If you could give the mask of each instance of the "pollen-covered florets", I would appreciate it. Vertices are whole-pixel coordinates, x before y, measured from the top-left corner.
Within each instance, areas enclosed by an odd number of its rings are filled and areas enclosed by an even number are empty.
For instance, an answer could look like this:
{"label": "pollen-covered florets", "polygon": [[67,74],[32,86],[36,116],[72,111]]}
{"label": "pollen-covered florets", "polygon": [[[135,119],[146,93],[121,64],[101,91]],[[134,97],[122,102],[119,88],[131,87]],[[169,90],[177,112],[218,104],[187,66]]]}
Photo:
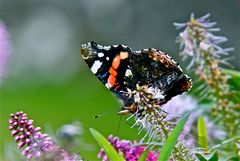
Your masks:
{"label": "pollen-covered florets", "polygon": [[[158,145],[154,143],[161,143],[165,142],[171,132],[176,125],[178,121],[178,117],[175,117],[172,113],[171,115],[163,108],[161,104],[165,97],[161,90],[155,87],[150,86],[146,85],[141,86],[137,84],[136,89],[132,91],[128,90],[130,98],[133,98],[134,102],[131,106],[123,108],[123,111],[128,111],[131,115],[127,120],[134,117],[135,122],[132,127],[137,126],[140,134],[143,130],[143,129],[147,131],[143,138],[138,142],[143,143],[151,147]],[[180,158],[186,155],[185,160],[194,160],[192,153],[188,146],[190,144],[185,144],[184,137],[180,137],[175,147],[173,154],[175,158]],[[194,146],[192,141],[190,142],[192,148]],[[181,135],[184,136],[184,134]]]}
{"label": "pollen-covered florets", "polygon": [[134,118],[136,123],[132,126],[139,126],[139,134],[144,128],[148,131],[144,138],[143,136],[142,142],[144,140],[146,136],[150,137],[148,141],[149,141],[157,137],[162,139],[163,140],[167,138],[166,130],[172,129],[175,126],[176,122],[165,121],[166,116],[167,118],[167,113],[160,108],[162,107],[158,104],[164,99],[164,96],[158,88],[150,87],[146,85],[141,86],[137,84],[136,88],[137,89],[132,91],[128,89],[129,93],[129,97],[133,98],[134,99],[134,103],[130,106],[129,107],[125,107],[123,111],[127,111],[132,114],[129,118]]}

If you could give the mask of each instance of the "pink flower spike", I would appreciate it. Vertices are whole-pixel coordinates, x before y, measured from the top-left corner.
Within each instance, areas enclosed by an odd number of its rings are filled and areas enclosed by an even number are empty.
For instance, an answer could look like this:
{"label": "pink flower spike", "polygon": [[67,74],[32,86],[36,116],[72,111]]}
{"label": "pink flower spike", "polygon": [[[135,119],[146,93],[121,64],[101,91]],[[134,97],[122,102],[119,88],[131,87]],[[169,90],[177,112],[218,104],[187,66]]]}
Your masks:
{"label": "pink flower spike", "polygon": [[19,132],[19,130],[13,130],[11,134],[11,136],[14,136],[18,134]]}
{"label": "pink flower spike", "polygon": [[27,156],[27,160],[29,160],[35,156],[33,155],[35,154],[31,153]]}
{"label": "pink flower spike", "polygon": [[31,125],[27,127],[27,130],[31,130],[33,127],[33,125]]}
{"label": "pink flower spike", "polygon": [[34,132],[36,132],[42,129],[39,127],[38,127],[34,129]]}
{"label": "pink flower spike", "polygon": [[23,141],[19,143],[18,144],[18,149],[20,149],[27,143]]}
{"label": "pink flower spike", "polygon": [[20,136],[18,135],[16,136],[14,141],[17,142],[20,140]]}
{"label": "pink flower spike", "polygon": [[35,154],[36,157],[40,157],[41,156],[41,152],[39,151],[38,150]]}
{"label": "pink flower spike", "polygon": [[13,124],[14,121],[10,119],[9,120],[9,124]]}
{"label": "pink flower spike", "polygon": [[9,128],[9,130],[11,130],[15,127],[11,125],[10,125]]}
{"label": "pink flower spike", "polygon": [[23,135],[19,135],[20,140],[21,139],[25,138],[25,136]]}
{"label": "pink flower spike", "polygon": [[29,126],[32,125],[33,121],[34,120],[29,120],[29,122],[28,120],[26,124]]}
{"label": "pink flower spike", "polygon": [[32,141],[30,139],[26,139],[25,141],[26,143],[30,143]]}
{"label": "pink flower spike", "polygon": [[[18,149],[24,149],[21,155],[26,156],[27,160],[27,161],[34,160],[45,160],[45,158],[49,153],[51,157],[50,161],[51,160],[62,161],[80,161],[76,159],[79,156],[75,154],[71,156],[68,152],[61,148],[57,146],[47,134],[42,134],[40,131],[40,127],[35,128],[32,124],[34,120],[27,120],[27,115],[22,112],[17,112],[15,115],[10,113],[9,128],[12,132],[12,136],[16,136],[15,138],[15,142],[18,142]],[[63,156],[61,152],[65,153],[63,154]]]}
{"label": "pink flower spike", "polygon": [[23,150],[22,155],[24,156],[28,153],[31,148],[32,147],[28,146]]}
{"label": "pink flower spike", "polygon": [[[38,127],[36,128],[32,125],[33,121],[34,120],[25,120],[27,119],[27,115],[25,114],[21,111],[22,112],[16,112],[16,114],[10,114],[10,117],[13,118],[9,120],[9,125],[10,123],[9,129],[12,130],[11,136],[16,136],[15,138],[15,142],[19,142],[18,145],[18,149],[20,149],[27,145],[25,149],[22,153],[22,154],[26,155],[28,159],[34,157],[38,158],[43,151],[41,149],[50,145],[53,147],[56,147],[55,143],[52,141],[50,137],[46,140],[45,139],[47,135],[45,134],[40,133],[39,130],[42,128]],[[47,150],[43,152],[48,152]]]}

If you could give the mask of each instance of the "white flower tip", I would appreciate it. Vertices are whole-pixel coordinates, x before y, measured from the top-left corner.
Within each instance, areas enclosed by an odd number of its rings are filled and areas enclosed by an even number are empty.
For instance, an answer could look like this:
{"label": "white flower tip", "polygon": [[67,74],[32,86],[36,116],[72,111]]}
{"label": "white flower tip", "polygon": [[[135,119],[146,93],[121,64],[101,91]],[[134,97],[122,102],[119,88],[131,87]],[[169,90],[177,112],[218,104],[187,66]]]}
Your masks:
{"label": "white flower tip", "polygon": [[136,102],[140,102],[140,97],[138,92],[134,97],[134,101]]}
{"label": "white flower tip", "polygon": [[194,18],[194,13],[191,13],[190,17],[191,19]]}
{"label": "white flower tip", "polygon": [[201,43],[200,41],[200,48],[204,50],[204,51],[208,51],[211,45],[207,43],[206,44],[203,40]]}

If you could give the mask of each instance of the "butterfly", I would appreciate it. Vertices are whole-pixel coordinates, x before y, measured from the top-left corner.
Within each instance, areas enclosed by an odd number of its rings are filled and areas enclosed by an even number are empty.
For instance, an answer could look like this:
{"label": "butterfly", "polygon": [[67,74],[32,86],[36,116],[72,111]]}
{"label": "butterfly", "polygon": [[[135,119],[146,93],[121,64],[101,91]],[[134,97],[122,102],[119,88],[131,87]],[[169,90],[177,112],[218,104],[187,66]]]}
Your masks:
{"label": "butterfly", "polygon": [[159,50],[153,48],[143,49],[139,51],[134,51],[129,47],[121,44],[119,45],[104,46],[100,45],[93,41],[81,45],[81,55],[91,70],[104,85],[114,93],[117,97],[123,101],[125,106],[130,106],[135,103],[134,98],[130,95],[129,91],[133,91],[139,86],[145,86],[156,89],[161,92],[161,97],[158,98],[157,104],[161,105],[165,103],[175,96],[183,93],[187,91],[191,88],[192,84],[191,79],[185,74],[183,72],[178,63],[174,61],[174,59],[167,54]]}

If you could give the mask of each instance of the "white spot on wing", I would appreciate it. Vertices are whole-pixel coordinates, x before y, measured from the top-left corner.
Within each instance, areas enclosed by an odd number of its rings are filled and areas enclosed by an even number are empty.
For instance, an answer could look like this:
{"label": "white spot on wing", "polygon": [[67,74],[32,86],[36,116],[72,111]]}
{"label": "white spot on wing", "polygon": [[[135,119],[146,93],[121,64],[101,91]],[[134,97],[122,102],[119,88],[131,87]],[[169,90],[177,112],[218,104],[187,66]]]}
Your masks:
{"label": "white spot on wing", "polygon": [[103,63],[98,60],[96,60],[92,66],[91,69],[91,70],[95,75],[97,73],[99,68],[100,68],[102,64]]}
{"label": "white spot on wing", "polygon": [[117,45],[113,45],[114,48],[115,46],[115,48],[119,46]]}
{"label": "white spot on wing", "polygon": [[109,57],[106,57],[107,62],[109,59]]}
{"label": "white spot on wing", "polygon": [[127,69],[125,73],[126,78],[127,77],[132,76],[132,73],[130,69]]}
{"label": "white spot on wing", "polygon": [[104,46],[105,51],[106,50],[110,50],[111,46]]}
{"label": "white spot on wing", "polygon": [[100,52],[98,53],[98,57],[100,57],[100,58],[104,56],[104,53]]}
{"label": "white spot on wing", "polygon": [[176,61],[172,59],[172,61],[175,65],[176,64],[178,63]]}
{"label": "white spot on wing", "polygon": [[107,82],[105,85],[109,90],[110,88],[110,87]]}
{"label": "white spot on wing", "polygon": [[183,72],[182,68],[178,65],[177,67],[178,67],[181,72]]}

